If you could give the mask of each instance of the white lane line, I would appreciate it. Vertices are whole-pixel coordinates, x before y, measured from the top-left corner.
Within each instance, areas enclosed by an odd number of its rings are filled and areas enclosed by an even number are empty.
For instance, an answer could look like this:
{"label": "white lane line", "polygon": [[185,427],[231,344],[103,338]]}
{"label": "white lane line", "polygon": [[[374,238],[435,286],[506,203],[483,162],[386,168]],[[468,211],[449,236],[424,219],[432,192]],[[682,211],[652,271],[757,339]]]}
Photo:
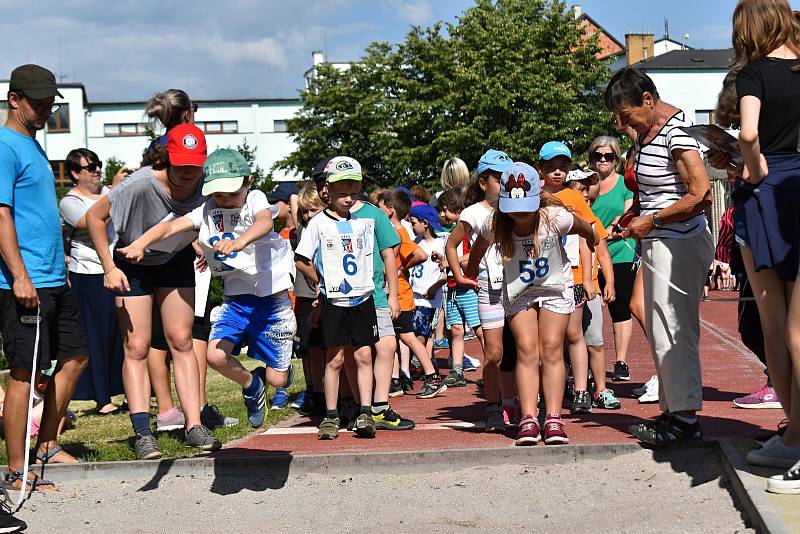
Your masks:
{"label": "white lane line", "polygon": [[[480,422],[460,422],[421,424],[415,426],[414,430],[442,430],[465,429],[483,429],[486,423]],[[288,427],[270,428],[260,435],[272,436],[279,435],[292,435],[317,434],[317,428],[312,426],[303,426],[301,427]],[[339,432],[347,432],[344,428]]]}

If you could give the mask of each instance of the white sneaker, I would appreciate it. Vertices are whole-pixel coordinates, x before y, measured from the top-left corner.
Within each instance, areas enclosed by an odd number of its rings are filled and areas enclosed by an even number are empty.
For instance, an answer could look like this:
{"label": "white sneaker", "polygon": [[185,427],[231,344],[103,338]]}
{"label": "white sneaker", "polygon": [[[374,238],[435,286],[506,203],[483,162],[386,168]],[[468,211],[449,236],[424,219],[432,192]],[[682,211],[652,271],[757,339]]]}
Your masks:
{"label": "white sneaker", "polygon": [[657,375],[654,375],[645,385],[645,392],[638,397],[638,403],[654,403],[659,401],[659,381]]}
{"label": "white sneaker", "polygon": [[795,465],[800,459],[800,447],[789,447],[784,444],[782,437],[778,436],[775,436],[766,442],[762,448],[749,451],[746,456],[748,463],[758,466],[788,469]]}
{"label": "white sneaker", "polygon": [[773,476],[767,481],[767,492],[786,494],[800,494],[800,460],[785,473]]}
{"label": "white sneaker", "polygon": [[646,383],[639,387],[634,389],[631,393],[633,397],[639,397],[645,394],[652,383],[658,381],[657,375],[653,375]]}

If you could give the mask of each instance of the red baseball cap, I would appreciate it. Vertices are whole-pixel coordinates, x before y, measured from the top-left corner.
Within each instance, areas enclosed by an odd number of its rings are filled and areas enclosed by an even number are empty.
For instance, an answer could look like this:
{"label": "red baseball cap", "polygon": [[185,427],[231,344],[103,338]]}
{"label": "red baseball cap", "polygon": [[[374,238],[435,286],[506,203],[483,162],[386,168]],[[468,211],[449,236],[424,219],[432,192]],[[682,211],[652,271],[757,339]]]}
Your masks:
{"label": "red baseball cap", "polygon": [[203,166],[207,155],[207,147],[204,133],[199,128],[192,124],[181,124],[171,129],[167,134],[166,149],[169,155],[171,165],[176,166]]}

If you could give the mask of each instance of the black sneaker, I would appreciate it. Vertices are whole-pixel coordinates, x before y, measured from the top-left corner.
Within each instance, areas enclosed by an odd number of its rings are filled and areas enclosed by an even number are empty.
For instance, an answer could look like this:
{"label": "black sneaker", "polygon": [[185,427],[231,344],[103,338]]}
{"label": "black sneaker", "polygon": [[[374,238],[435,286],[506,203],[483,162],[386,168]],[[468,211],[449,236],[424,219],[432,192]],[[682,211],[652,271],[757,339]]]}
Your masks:
{"label": "black sneaker", "polygon": [[767,491],[772,493],[800,495],[800,461],[798,461],[786,472],[782,474],[772,476],[767,482]]}
{"label": "black sneaker", "polygon": [[366,438],[374,438],[376,433],[376,423],[373,418],[372,414],[363,412],[358,415],[354,422],[353,430],[359,437]]}
{"label": "black sneaker", "polygon": [[430,399],[444,392],[448,387],[439,375],[434,375],[431,377],[426,379],[420,392],[417,398],[426,399]]}
{"label": "black sneaker", "polygon": [[338,412],[339,414],[340,424],[341,428],[345,428],[348,430],[352,431],[357,415],[358,417],[359,409],[353,398],[340,399]]}
{"label": "black sneaker", "polygon": [[201,411],[201,424],[210,429],[222,427],[230,427],[238,425],[239,421],[237,418],[229,417],[222,414],[216,405],[207,404]]}
{"label": "black sneaker", "polygon": [[614,369],[612,375],[612,380],[617,381],[630,381],[630,373],[628,365],[622,361],[614,361]]}
{"label": "black sneaker", "polygon": [[444,384],[448,387],[466,387],[466,381],[464,377],[463,372],[459,371],[451,370],[447,377],[444,380]]}
{"label": "black sneaker", "polygon": [[407,394],[412,392],[414,388],[412,379],[402,374],[399,381],[404,394]]}
{"label": "black sneaker", "polygon": [[578,390],[574,392],[573,401],[571,407],[571,414],[591,413],[592,403],[591,397],[588,391],[582,391]]}
{"label": "black sneaker", "polygon": [[396,397],[403,396],[405,392],[400,382],[400,379],[392,378],[391,381],[389,393],[389,397]]}
{"label": "black sneaker", "polygon": [[657,419],[651,422],[629,426],[629,433],[641,441],[653,445],[660,445],[664,446],[702,439],[702,431],[699,423],[699,419],[692,423],[686,423],[666,413],[662,413]]}
{"label": "black sneaker", "polygon": [[23,521],[4,511],[0,511],[0,533],[10,533],[19,532],[27,528],[27,524]]}
{"label": "black sneaker", "polygon": [[753,439],[755,446],[760,448],[771,438],[776,435],[783,436],[785,433],[788,425],[779,427],[777,431],[765,433],[757,436]]}
{"label": "black sneaker", "polygon": [[384,410],[376,412],[373,412],[373,419],[377,429],[386,430],[409,430],[414,428],[415,424],[412,420],[404,418],[398,414],[390,407]]}

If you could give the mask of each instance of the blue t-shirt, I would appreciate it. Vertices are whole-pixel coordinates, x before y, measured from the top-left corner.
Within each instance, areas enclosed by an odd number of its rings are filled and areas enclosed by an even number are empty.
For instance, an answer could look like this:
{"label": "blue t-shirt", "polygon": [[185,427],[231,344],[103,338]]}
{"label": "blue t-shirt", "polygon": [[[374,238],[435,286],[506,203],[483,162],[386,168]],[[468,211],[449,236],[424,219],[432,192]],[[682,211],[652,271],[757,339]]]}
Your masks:
{"label": "blue t-shirt", "polygon": [[[55,179],[44,151],[36,140],[3,126],[0,130],[0,204],[9,206],[15,225],[19,247],[24,265],[34,286],[39,288],[60,286],[66,284],[66,268],[58,206],[55,191]],[[0,288],[10,289],[13,279],[4,261],[0,257]]]}

